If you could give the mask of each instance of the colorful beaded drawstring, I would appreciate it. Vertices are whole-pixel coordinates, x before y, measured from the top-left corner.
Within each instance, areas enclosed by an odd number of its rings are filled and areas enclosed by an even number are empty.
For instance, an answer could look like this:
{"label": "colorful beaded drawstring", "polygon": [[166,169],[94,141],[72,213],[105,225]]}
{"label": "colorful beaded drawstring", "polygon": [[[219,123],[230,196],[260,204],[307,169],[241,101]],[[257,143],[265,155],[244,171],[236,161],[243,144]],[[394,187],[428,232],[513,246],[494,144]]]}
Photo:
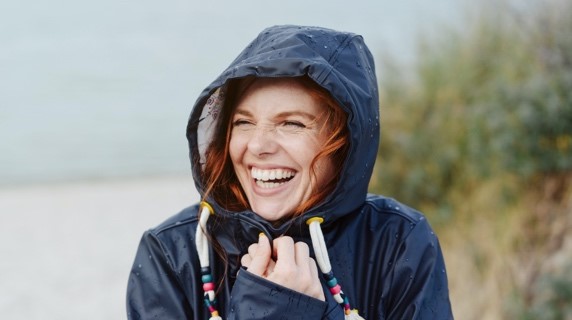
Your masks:
{"label": "colorful beaded drawstring", "polygon": [[356,309],[352,310],[348,299],[343,292],[340,285],[334,275],[331,266],[324,238],[320,225],[325,220],[320,217],[314,217],[307,220],[306,222],[309,226],[312,243],[316,257],[317,263],[327,282],[327,284],[335,300],[343,307],[346,320],[364,320],[358,313]]}
{"label": "colorful beaded drawstring", "polygon": [[205,232],[207,228],[207,222],[211,214],[214,214],[214,210],[208,203],[203,201],[200,205],[201,207],[200,215],[195,237],[195,241],[201,267],[201,279],[203,283],[204,297],[204,302],[206,306],[211,314],[210,320],[222,320],[216,308],[215,291],[215,285],[210,266],[208,242]]}

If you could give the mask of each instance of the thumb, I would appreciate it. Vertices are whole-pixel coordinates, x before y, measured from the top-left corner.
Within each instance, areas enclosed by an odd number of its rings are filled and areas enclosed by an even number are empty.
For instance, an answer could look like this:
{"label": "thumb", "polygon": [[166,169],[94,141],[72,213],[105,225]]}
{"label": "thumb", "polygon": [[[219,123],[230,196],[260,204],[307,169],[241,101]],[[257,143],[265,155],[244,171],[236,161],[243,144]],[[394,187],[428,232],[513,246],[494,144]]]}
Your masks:
{"label": "thumb", "polygon": [[269,240],[262,232],[259,236],[258,247],[247,269],[250,272],[254,274],[259,276],[263,276],[267,269],[269,263],[271,259],[271,249]]}

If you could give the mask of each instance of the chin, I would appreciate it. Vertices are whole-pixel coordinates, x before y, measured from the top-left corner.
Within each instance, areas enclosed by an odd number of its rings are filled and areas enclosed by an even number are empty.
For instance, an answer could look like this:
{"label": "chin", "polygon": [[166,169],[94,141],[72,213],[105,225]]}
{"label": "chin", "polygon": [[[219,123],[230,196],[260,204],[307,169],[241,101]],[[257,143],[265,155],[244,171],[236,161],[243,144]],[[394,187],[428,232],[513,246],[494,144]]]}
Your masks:
{"label": "chin", "polygon": [[281,212],[285,208],[270,208],[266,207],[268,208],[261,208],[258,210],[254,209],[253,211],[261,217],[266,220],[270,222],[276,222],[288,218],[292,215],[291,213]]}

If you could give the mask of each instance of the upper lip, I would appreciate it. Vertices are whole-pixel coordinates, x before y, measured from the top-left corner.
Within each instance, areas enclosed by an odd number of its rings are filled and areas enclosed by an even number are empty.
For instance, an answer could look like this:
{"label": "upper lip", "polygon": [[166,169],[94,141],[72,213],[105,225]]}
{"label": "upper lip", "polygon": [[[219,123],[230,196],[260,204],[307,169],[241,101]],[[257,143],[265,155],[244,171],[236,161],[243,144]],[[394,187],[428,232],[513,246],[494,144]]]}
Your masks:
{"label": "upper lip", "polygon": [[252,177],[256,180],[260,180],[267,181],[271,180],[288,178],[292,177],[296,174],[296,170],[291,169],[286,167],[269,166],[265,167],[259,166],[250,166],[250,173]]}

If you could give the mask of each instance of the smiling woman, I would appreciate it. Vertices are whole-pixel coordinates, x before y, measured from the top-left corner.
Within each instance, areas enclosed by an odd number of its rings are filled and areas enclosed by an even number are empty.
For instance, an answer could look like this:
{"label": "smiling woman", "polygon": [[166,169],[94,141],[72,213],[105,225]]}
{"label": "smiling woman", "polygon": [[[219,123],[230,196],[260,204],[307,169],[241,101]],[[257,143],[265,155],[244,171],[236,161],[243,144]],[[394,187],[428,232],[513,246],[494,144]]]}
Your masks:
{"label": "smiling woman", "polygon": [[[227,87],[227,104],[222,111],[222,121],[215,136],[224,139],[215,139],[208,149],[204,173],[211,181],[207,182],[207,198],[211,191],[219,204],[237,211],[249,208],[270,222],[300,214],[325,198],[333,189],[344,157],[347,143],[346,115],[327,93],[306,77],[291,78],[252,78],[236,81]],[[226,139],[226,130],[232,134]]]}
{"label": "smiling woman", "polygon": [[[233,125],[229,148],[234,170],[245,193],[252,210],[268,221],[275,221],[293,214],[297,205],[307,201],[316,186],[325,184],[327,177],[332,176],[332,164],[330,158],[321,158],[315,165],[316,179],[312,182],[311,167],[312,162],[327,139],[329,132],[325,130],[325,119],[322,115],[326,109],[308,93],[306,89],[291,79],[265,79],[254,82],[239,100],[232,121]],[[286,172],[290,178],[277,183],[276,172]]]}
{"label": "smiling woman", "polygon": [[422,214],[392,199],[366,193],[376,156],[379,136],[377,83],[371,55],[360,36],[317,27],[277,26],[264,30],[213,83],[205,89],[195,104],[188,123],[187,132],[195,182],[203,201],[188,208],[145,234],[140,244],[128,287],[128,307],[130,318],[196,319],[318,319],[452,319],[444,262],[438,241]]}

